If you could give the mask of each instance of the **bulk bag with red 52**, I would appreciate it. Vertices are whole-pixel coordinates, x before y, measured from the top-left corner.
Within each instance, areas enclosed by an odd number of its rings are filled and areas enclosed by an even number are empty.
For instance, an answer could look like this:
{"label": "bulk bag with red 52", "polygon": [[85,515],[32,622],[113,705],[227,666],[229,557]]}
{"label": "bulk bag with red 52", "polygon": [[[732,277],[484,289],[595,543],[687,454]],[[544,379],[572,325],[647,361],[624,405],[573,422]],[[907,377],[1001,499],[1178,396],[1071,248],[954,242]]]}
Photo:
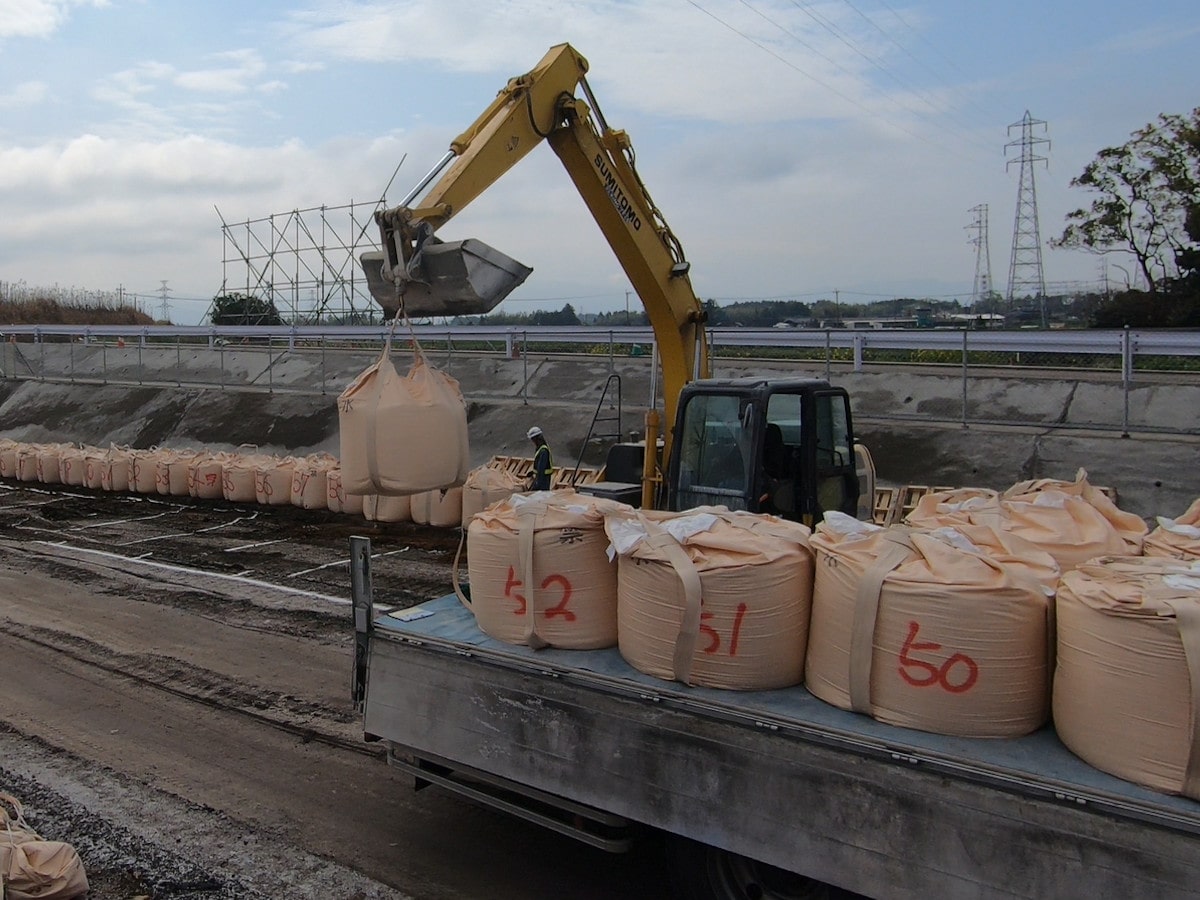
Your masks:
{"label": "bulk bag with red 52", "polygon": [[593,649],[614,646],[617,641],[616,565],[607,555],[608,540],[604,530],[604,513],[618,506],[614,502],[562,490],[514,495],[474,515],[466,531],[471,608],[480,629],[493,638],[512,644],[570,649]]}
{"label": "bulk bag with red 52", "polygon": [[817,697],[836,706],[866,714],[886,723],[942,734],[978,737],[1014,737],[1037,730],[1048,718],[1051,667],[1052,597],[1060,570],[1052,557],[1023,539],[985,526],[963,525],[924,531],[901,527],[884,529],[838,513],[827,513],[812,539],[817,561],[805,686]]}

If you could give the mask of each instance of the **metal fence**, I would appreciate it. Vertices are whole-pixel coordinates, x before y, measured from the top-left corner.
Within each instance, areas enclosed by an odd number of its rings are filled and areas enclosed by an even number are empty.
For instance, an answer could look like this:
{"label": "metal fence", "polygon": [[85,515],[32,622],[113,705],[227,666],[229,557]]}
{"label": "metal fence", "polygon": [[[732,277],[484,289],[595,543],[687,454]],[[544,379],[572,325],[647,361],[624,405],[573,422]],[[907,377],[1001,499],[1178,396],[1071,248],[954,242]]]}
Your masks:
{"label": "metal fence", "polygon": [[[1171,330],[1008,331],[831,329],[825,330],[720,328],[708,332],[715,375],[790,364],[843,383],[855,393],[858,412],[866,417],[1028,425],[1193,434],[1200,409],[1200,332]],[[340,389],[362,363],[353,351],[376,354],[393,329],[388,325],[367,326],[2,326],[0,377],[6,379],[328,393]],[[642,357],[647,372],[656,357],[653,332],[647,327],[416,326],[396,329],[394,340],[417,339],[433,361],[451,368],[457,359],[482,355],[520,362],[521,399],[536,397],[537,374],[528,364],[532,357],[562,354],[607,359],[610,371],[617,361]],[[872,403],[872,390],[916,375],[929,376],[919,389],[926,394],[909,409],[889,399]],[[284,369],[304,360],[303,377]]]}

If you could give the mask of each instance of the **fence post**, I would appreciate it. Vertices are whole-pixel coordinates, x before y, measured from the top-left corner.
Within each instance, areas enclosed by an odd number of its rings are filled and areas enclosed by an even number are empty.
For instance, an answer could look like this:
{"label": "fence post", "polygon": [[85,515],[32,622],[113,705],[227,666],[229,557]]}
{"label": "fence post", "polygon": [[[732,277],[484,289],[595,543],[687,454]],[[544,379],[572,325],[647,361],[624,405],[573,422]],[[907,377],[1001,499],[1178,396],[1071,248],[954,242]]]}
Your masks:
{"label": "fence post", "polygon": [[521,393],[523,402],[526,406],[528,403],[528,379],[529,381],[528,365],[527,332],[522,330],[521,353],[523,364],[523,377]]}
{"label": "fence post", "polygon": [[327,340],[325,335],[321,335],[321,394],[324,395],[327,393],[326,384],[327,379],[326,350]]}
{"label": "fence post", "polygon": [[863,369],[863,350],[865,342],[865,335],[857,334],[852,335],[853,347],[853,371],[856,373],[861,373]]}
{"label": "fence post", "polygon": [[964,328],[962,336],[962,428],[968,428],[968,329]]}
{"label": "fence post", "polygon": [[825,329],[825,354],[825,381],[831,381],[831,333],[829,329]]}
{"label": "fence post", "polygon": [[1121,438],[1129,438],[1130,389],[1133,378],[1133,357],[1132,353],[1133,347],[1130,329],[1127,324],[1123,329],[1121,342],[1122,364],[1123,413]]}

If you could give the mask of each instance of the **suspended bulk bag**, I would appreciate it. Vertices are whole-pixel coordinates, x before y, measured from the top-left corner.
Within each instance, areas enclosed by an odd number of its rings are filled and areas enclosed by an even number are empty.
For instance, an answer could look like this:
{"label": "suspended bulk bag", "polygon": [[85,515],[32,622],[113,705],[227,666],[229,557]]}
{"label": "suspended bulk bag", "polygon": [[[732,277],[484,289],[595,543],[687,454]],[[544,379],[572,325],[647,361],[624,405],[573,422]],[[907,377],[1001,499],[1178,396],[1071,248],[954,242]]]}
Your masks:
{"label": "suspended bulk bag", "polygon": [[1096,768],[1154,789],[1200,800],[1200,563],[1145,557],[1097,558],[1062,577],[1057,600],[1058,642],[1053,707],[1056,729],[1065,746]]}
{"label": "suspended bulk bag", "polygon": [[106,491],[124,492],[130,490],[131,486],[133,454],[129,449],[112,446],[106,453],[100,464],[101,488]]}
{"label": "suspended bulk bag", "polygon": [[375,495],[346,495],[348,501],[354,497],[359,497],[362,505],[361,513],[368,521],[387,522],[403,522],[411,520],[411,498],[407,496],[390,497]]}
{"label": "suspended bulk bag", "polygon": [[131,450],[131,479],[130,486],[132,490],[138,493],[157,493],[157,468],[159,453],[156,447],[145,450]]}
{"label": "suspended bulk bag", "polygon": [[1185,561],[1200,560],[1200,499],[1196,499],[1182,516],[1173,520],[1163,517],[1157,517],[1158,526],[1146,539],[1144,545],[1144,555],[1155,557],[1167,557]]}
{"label": "suspended bulk bag", "polygon": [[378,360],[363,372],[339,395],[340,454],[343,486],[347,493],[394,495],[406,495],[463,484],[469,465],[466,408],[457,380],[429,365],[419,347],[415,347],[413,363],[406,377],[400,378],[390,359],[390,338]]}
{"label": "suspended bulk bag", "polygon": [[1034,731],[1046,721],[1049,703],[1052,597],[1059,570],[1050,556],[1012,535],[981,525],[921,531],[904,528],[883,529],[838,513],[827,513],[811,540],[817,556],[810,643],[805,673],[808,690],[824,701],[893,724],[941,734],[977,737],[1013,737]]}
{"label": "suspended bulk bag", "polygon": [[617,611],[616,566],[607,556],[608,539],[604,530],[604,511],[615,504],[568,490],[514,495],[477,514],[470,522],[466,534],[471,609],[481,630],[497,640],[539,648],[590,649],[614,646],[617,642]]}
{"label": "suspended bulk bag", "polygon": [[245,455],[235,454],[222,465],[222,493],[225,500],[240,503],[257,503],[256,483],[258,466],[266,461],[266,457],[256,454]]}
{"label": "suspended bulk bag", "polygon": [[679,514],[612,515],[605,526],[619,556],[618,577],[619,649],[626,662],[644,673],[689,684],[740,690],[772,689],[796,685],[802,680],[807,646],[813,578],[813,559],[807,527],[770,516],[731,512],[722,508],[707,508]]}
{"label": "suspended bulk bag", "polygon": [[461,487],[454,487],[443,490],[434,490],[411,496],[412,519],[415,523],[437,527],[459,527],[462,521],[462,502],[463,492]]}
{"label": "suspended bulk bag", "polygon": [[67,446],[61,452],[59,459],[59,480],[62,484],[70,486],[83,486],[86,478],[86,457],[85,450],[79,447]]}
{"label": "suspended bulk bag", "polygon": [[259,504],[272,506],[291,505],[291,487],[295,464],[295,458],[265,457],[256,468],[255,479],[256,500]]}
{"label": "suspended bulk bag", "polygon": [[17,458],[21,445],[15,441],[6,439],[0,441],[0,478],[16,479],[17,475]]}
{"label": "suspended bulk bag", "polygon": [[525,489],[525,481],[509,470],[486,466],[481,466],[471,471],[467,476],[462,489],[462,526],[466,527],[475,514],[497,502]]}
{"label": "suspended bulk bag", "polygon": [[58,444],[42,446],[39,450],[37,458],[37,480],[45,484],[61,484],[61,458],[64,447]]}
{"label": "suspended bulk bag", "polygon": [[188,462],[187,471],[188,494],[199,499],[222,499],[224,495],[223,486],[223,470],[226,454],[199,453]]}

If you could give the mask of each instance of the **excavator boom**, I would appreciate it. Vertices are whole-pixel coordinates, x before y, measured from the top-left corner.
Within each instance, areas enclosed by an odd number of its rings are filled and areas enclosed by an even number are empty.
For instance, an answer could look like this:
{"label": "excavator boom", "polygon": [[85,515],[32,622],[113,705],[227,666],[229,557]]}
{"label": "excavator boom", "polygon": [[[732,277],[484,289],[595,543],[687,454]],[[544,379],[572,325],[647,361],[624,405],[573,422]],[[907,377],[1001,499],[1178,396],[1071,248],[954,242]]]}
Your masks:
{"label": "excavator boom", "polygon": [[[478,314],[489,311],[528,276],[530,269],[478,241],[442,243],[435,233],[543,140],[555,151],[618,259],[644,307],[655,334],[662,370],[665,420],[672,424],[679,394],[686,382],[709,375],[703,308],[690,285],[688,261],[638,175],[628,135],[607,127],[586,82],[587,61],[567,43],[552,47],[532,71],[512,79],[470,127],[451,143],[449,152],[412,195],[396,207],[376,213],[383,251],[362,256],[362,261],[373,295],[389,315]],[[426,194],[417,201],[420,191],[432,182]],[[670,431],[664,435],[669,453]]]}

